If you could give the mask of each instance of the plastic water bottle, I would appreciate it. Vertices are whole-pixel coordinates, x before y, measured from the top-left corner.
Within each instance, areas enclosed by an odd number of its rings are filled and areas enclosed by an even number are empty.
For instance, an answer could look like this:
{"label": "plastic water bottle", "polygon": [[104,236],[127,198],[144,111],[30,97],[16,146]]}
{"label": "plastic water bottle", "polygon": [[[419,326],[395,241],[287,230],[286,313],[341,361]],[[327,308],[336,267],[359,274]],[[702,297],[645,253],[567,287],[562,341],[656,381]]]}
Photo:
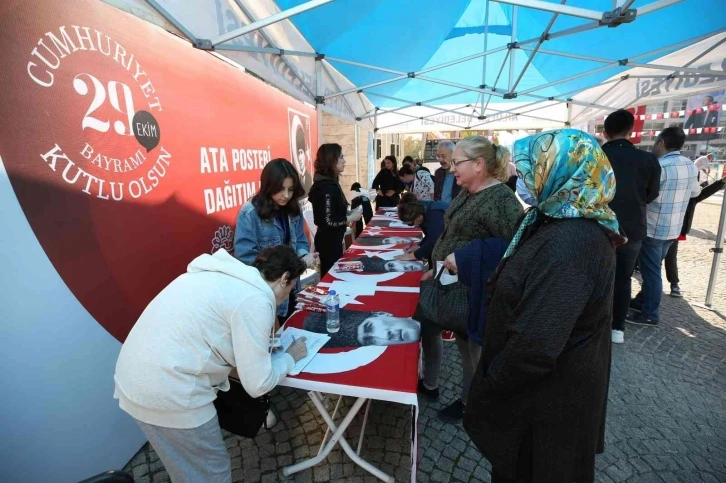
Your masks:
{"label": "plastic water bottle", "polygon": [[339,298],[335,290],[330,290],[326,301],[327,311],[326,328],[328,333],[337,333],[340,328],[339,301]]}

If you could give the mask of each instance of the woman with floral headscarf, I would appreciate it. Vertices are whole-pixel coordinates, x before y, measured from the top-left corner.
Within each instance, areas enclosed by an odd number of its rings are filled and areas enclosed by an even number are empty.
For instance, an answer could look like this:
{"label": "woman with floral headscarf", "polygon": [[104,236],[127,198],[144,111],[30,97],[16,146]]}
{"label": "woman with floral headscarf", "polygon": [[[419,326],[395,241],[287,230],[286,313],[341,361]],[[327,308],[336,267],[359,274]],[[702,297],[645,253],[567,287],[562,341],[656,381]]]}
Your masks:
{"label": "woman with floral headscarf", "polygon": [[492,482],[593,482],[595,454],[602,451],[610,365],[612,301],[615,266],[615,247],[625,240],[618,235],[618,223],[608,204],[615,192],[615,179],[609,161],[593,137],[574,128],[535,134],[515,142],[514,153],[518,174],[537,203],[523,218],[490,285],[490,301],[480,363],[469,393],[469,406],[465,412],[464,427],[476,445],[492,465]]}

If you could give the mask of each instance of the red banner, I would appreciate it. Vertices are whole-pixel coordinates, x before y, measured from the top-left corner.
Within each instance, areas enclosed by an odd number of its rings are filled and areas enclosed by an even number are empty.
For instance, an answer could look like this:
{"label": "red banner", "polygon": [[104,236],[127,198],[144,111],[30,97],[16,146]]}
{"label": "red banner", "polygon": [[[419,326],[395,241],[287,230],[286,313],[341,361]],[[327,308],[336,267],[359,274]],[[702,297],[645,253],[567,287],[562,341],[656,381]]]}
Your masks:
{"label": "red banner", "polygon": [[[231,249],[236,213],[257,190],[262,167],[273,158],[291,159],[310,186],[316,124],[315,111],[214,56],[149,23],[97,1],[5,1],[0,8],[0,85],[0,109],[5,119],[0,125],[0,156],[18,200],[32,229],[58,273],[83,305],[105,329],[122,342],[146,304],[196,256],[222,248]],[[38,303],[53,303],[53,294],[46,294]]]}

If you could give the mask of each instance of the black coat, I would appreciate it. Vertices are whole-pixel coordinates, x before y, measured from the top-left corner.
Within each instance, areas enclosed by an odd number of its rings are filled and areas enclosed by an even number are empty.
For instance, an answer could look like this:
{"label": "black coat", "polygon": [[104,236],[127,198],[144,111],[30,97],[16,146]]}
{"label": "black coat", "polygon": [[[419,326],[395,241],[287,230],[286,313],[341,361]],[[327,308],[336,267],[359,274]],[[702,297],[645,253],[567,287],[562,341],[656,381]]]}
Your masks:
{"label": "black coat", "polygon": [[471,387],[464,419],[464,427],[471,438],[496,471],[514,479],[521,445],[531,443],[534,482],[562,483],[593,481],[595,454],[604,448],[604,428],[610,365],[613,285],[615,270],[615,251],[606,232],[595,221],[576,219],[551,222],[543,226],[515,252],[499,276],[488,310],[482,355]]}
{"label": "black coat", "polygon": [[[372,184],[372,189],[379,190],[385,194],[383,196],[377,195],[376,200],[376,208],[387,207],[396,207],[400,200],[400,195],[404,190],[405,187],[402,181],[391,171],[384,168],[375,177]],[[387,191],[393,191],[395,192],[393,196],[385,196]]]}
{"label": "black coat", "polygon": [[602,147],[610,162],[615,176],[617,187],[615,195],[609,205],[617,216],[620,227],[630,241],[635,241],[643,240],[647,233],[647,205],[659,196],[661,168],[657,157],[651,153],[639,149],[627,140],[619,139],[605,143]]}

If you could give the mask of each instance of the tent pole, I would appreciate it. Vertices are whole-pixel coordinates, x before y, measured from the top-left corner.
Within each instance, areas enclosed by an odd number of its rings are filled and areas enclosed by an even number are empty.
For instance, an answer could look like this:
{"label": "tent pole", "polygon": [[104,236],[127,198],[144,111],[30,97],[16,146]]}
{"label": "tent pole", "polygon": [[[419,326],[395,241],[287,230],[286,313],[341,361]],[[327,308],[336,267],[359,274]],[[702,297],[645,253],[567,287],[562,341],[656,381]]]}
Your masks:
{"label": "tent pole", "polygon": [[355,153],[356,177],[356,182],[360,182],[360,171],[359,148],[359,124],[357,120],[354,125],[354,131]]}
{"label": "tent pole", "polygon": [[554,4],[538,0],[493,0],[499,3],[508,4],[515,6],[525,7],[555,13],[598,21],[598,22],[603,19],[603,12],[568,6]]}
{"label": "tent pole", "polygon": [[[492,90],[496,89],[500,78],[505,66],[509,56],[512,51],[508,49],[504,59],[500,68],[494,84]],[[490,102],[492,95],[490,94],[482,110],[481,115],[484,116]]]}
{"label": "tent pole", "polygon": [[645,15],[664,8],[680,2],[683,0],[660,0],[638,8],[637,10],[639,16]]}
{"label": "tent pole", "polygon": [[[489,12],[490,2],[487,0],[485,10],[485,23],[484,40],[483,51],[486,52],[488,45],[489,19]],[[484,56],[483,58],[482,81],[481,83],[483,87],[486,83],[487,60],[487,56]],[[483,116],[484,106],[484,95],[480,92],[481,104],[481,111],[480,115]]]}
{"label": "tent pole", "polygon": [[483,89],[468,86],[461,84],[446,81],[423,76],[417,76],[418,79],[424,80],[429,82],[442,84],[462,89],[467,89],[474,92],[489,93],[495,96],[499,97],[503,97],[506,95],[487,88]]}
{"label": "tent pole", "polygon": [[518,7],[514,5],[512,15],[512,20],[511,43],[509,61],[509,75],[508,92],[513,93],[514,83],[515,59],[516,49],[517,27]]}
{"label": "tent pole", "polygon": [[572,108],[572,104],[571,102],[567,102],[566,107],[567,105],[567,120],[565,124],[566,127],[570,127],[571,125]]}
{"label": "tent pole", "polygon": [[217,37],[211,41],[212,46],[216,46],[220,44],[265,27],[289,18],[304,12],[317,8],[333,1],[334,0],[311,0],[297,6],[277,13],[268,17],[251,23],[245,26]]}
{"label": "tent pole", "polygon": [[406,72],[380,67],[368,64],[361,63],[347,60],[335,57],[330,57],[326,56],[326,60],[330,62],[337,62],[378,71],[390,73],[400,75],[407,75]]}
{"label": "tent pole", "polygon": [[[510,84],[510,88],[509,92],[514,92],[516,88],[519,84],[525,73],[532,62],[534,57],[543,43],[548,38],[549,32],[559,15],[559,13],[555,13],[550,20],[542,35],[536,45],[532,50],[531,54],[527,60],[521,72],[512,87]],[[561,5],[565,4],[567,0],[561,0]]]}
{"label": "tent pole", "polygon": [[[336,81],[328,67],[323,60],[321,63],[324,71],[328,76],[336,89],[336,90],[340,90],[339,84]],[[353,116],[357,117],[355,111],[345,96],[341,96],[346,105],[350,110]]]}
{"label": "tent pole", "polygon": [[[384,112],[387,113],[394,113],[407,108],[421,104],[421,105],[451,97],[467,92],[469,92],[469,89],[462,89],[462,90],[449,94],[435,98],[430,99],[423,101],[419,103],[397,98],[371,92],[369,92],[369,95],[374,96],[406,103],[407,105]],[[373,117],[373,114],[367,114],[361,118],[361,120],[371,118]]]}
{"label": "tent pole", "polygon": [[726,226],[726,197],[724,195],[722,205],[719,226],[717,231],[715,248],[711,249],[714,254],[705,302],[705,306],[710,309],[712,304],[713,295],[717,279],[719,266],[723,247],[724,233]]}
{"label": "tent pole", "polygon": [[[700,73],[715,76],[726,76],[723,71],[715,71],[709,70],[675,66],[669,66],[657,64],[632,62],[631,60],[644,57],[646,55],[640,55],[632,59],[616,60],[582,55],[544,49],[540,49],[539,52],[546,54],[575,59],[603,63],[610,65],[617,65],[637,67],[660,70],[667,70],[671,71],[676,69],[680,72],[693,73]],[[534,52],[535,48],[523,47],[522,50],[530,50]]]}
{"label": "tent pole", "polygon": [[310,52],[285,50],[274,47],[258,47],[229,44],[215,47],[214,51],[235,51],[259,53],[266,53],[275,55],[286,56],[316,57],[318,54],[314,52]]}
{"label": "tent pole", "polygon": [[323,143],[323,114],[322,107],[324,103],[324,99],[322,97],[323,90],[322,69],[322,61],[320,58],[316,58],[315,62],[316,82],[316,100],[317,122],[317,135],[318,149]]}
{"label": "tent pole", "polygon": [[[540,86],[534,87],[518,93],[520,96],[556,85],[592,75],[599,72],[621,65],[620,61],[613,61],[609,64],[562,79],[545,84]],[[659,54],[664,51],[681,48],[706,39],[723,31],[724,29],[704,35],[695,38],[680,42],[671,46],[658,49],[633,57],[628,60],[634,60]],[[592,58],[584,56],[575,57],[584,60],[591,60]],[[540,49],[540,53],[550,53],[551,51]],[[675,66],[670,66],[669,68],[671,71],[679,68]],[[715,72],[722,76],[724,72]],[[561,53],[565,56],[570,56],[570,54]],[[561,54],[560,52],[554,55]]]}
{"label": "tent pole", "polygon": [[408,78],[408,75],[401,75],[393,78],[381,81],[376,82],[362,86],[349,89],[342,91],[337,92],[324,96],[326,100],[342,95],[350,94],[350,93],[362,91],[370,88],[395,82]]}

